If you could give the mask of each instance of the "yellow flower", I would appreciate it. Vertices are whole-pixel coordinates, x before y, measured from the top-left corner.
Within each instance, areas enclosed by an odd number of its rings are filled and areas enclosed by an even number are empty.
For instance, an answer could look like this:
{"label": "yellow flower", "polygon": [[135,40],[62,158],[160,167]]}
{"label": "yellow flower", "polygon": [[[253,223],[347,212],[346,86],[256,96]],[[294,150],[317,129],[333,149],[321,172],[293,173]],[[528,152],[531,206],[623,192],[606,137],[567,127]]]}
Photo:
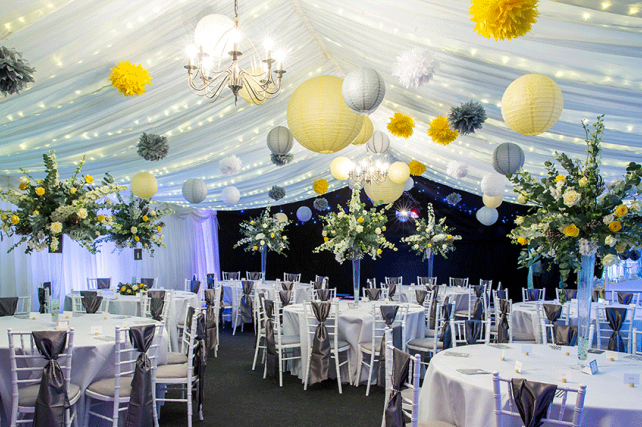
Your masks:
{"label": "yellow flower", "polygon": [[432,247],[432,245],[433,244],[429,243],[427,245],[428,248]]}
{"label": "yellow flower", "polygon": [[357,220],[359,223],[363,223],[364,222],[364,218],[363,217],[359,217],[361,218],[357,218],[359,219]]}
{"label": "yellow flower", "polygon": [[90,175],[86,175],[85,177],[85,181],[90,184],[94,182],[94,178]]}
{"label": "yellow flower", "polygon": [[118,65],[115,68],[111,69],[112,73],[110,75],[109,80],[112,84],[121,94],[129,97],[139,95],[145,93],[147,84],[151,84],[151,77],[148,71],[140,65],[135,65],[127,61],[120,61]]}
{"label": "yellow flower", "polygon": [[580,187],[584,187],[588,184],[588,180],[585,176],[578,181],[580,186]]}
{"label": "yellow flower", "polygon": [[145,214],[142,218],[144,222],[148,221],[148,218]]}
{"label": "yellow flower", "polygon": [[258,250],[258,246],[254,246],[253,249],[253,250],[257,251],[255,250]]}
{"label": "yellow flower", "polygon": [[0,220],[4,221],[9,217],[6,214],[0,214]]}
{"label": "yellow flower", "polygon": [[413,119],[400,113],[396,112],[393,117],[390,118],[390,122],[387,124],[387,128],[390,133],[395,136],[402,137],[406,139],[412,136],[415,124]]}
{"label": "yellow flower", "polygon": [[81,219],[85,219],[86,218],[88,214],[86,209],[84,208],[80,208],[77,212],[77,216]]}
{"label": "yellow flower", "polygon": [[555,181],[558,182],[563,181],[561,182],[566,182],[566,176],[565,176],[561,174],[560,174],[556,176]]}
{"label": "yellow flower", "polygon": [[621,230],[622,227],[620,222],[618,221],[611,221],[608,226],[609,230],[613,232],[617,232]]}
{"label": "yellow flower", "polygon": [[254,225],[254,221],[252,221],[254,220],[250,221],[250,225]]}
{"label": "yellow flower", "polygon": [[570,224],[563,229],[563,234],[570,237],[577,237],[579,234],[579,228],[577,228],[574,224]]}
{"label": "yellow flower", "polygon": [[62,230],[63,226],[61,222],[54,222],[50,224],[50,230],[55,234],[62,232]]}
{"label": "yellow flower", "polygon": [[320,179],[313,182],[313,189],[316,193],[321,195],[327,192],[328,186],[328,181],[324,179]]}
{"label": "yellow flower", "polygon": [[324,237],[324,242],[328,242],[329,240],[329,238],[328,237]]}
{"label": "yellow flower", "polygon": [[452,235],[449,234],[447,237],[449,240],[453,238]]}
{"label": "yellow flower", "polygon": [[381,227],[382,231],[386,231],[386,226],[383,226]]}
{"label": "yellow flower", "polygon": [[281,228],[280,231],[283,232],[283,228]]}
{"label": "yellow flower", "polygon": [[522,194],[520,194],[517,199],[517,202],[521,204],[525,204],[527,200],[526,201],[526,197]]}
{"label": "yellow flower", "polygon": [[120,289],[121,292],[124,292],[126,290],[126,286],[122,286]]}
{"label": "yellow flower", "polygon": [[42,187],[37,187],[35,191],[38,196],[43,196],[45,193],[45,189]]}
{"label": "yellow flower", "polygon": [[616,217],[621,217],[625,216],[628,212],[628,207],[622,204],[616,208],[614,213]]}
{"label": "yellow flower", "polygon": [[620,244],[616,244],[615,246],[615,250],[619,253],[622,253],[626,249],[625,245]]}
{"label": "yellow flower", "polygon": [[33,215],[39,215],[39,211],[38,210],[34,210],[32,214]]}
{"label": "yellow flower", "polygon": [[135,236],[134,239],[137,243],[140,239],[138,236]]}
{"label": "yellow flower", "polygon": [[428,135],[432,138],[433,142],[446,146],[452,142],[457,138],[459,134],[457,130],[452,130],[449,125],[447,116],[439,116],[431,121],[428,131]]}
{"label": "yellow flower", "polygon": [[275,237],[275,233],[271,233],[270,235],[272,239],[273,238]]}
{"label": "yellow flower", "polygon": [[539,13],[537,9],[538,0],[472,0],[469,13],[472,16],[470,21],[475,22],[475,30],[480,36],[497,40],[508,40],[525,35],[530,31],[532,26],[537,20]]}
{"label": "yellow flower", "polygon": [[10,219],[10,222],[13,224],[18,224],[20,220],[18,216],[14,215],[12,215]]}
{"label": "yellow flower", "polygon": [[99,222],[103,222],[106,219],[104,215],[100,214],[97,218]]}
{"label": "yellow flower", "polygon": [[382,251],[381,249],[377,249],[376,253],[379,255],[383,252]]}
{"label": "yellow flower", "polygon": [[410,174],[416,176],[422,175],[425,171],[426,169],[426,165],[415,160],[412,160],[408,165],[410,170]]}
{"label": "yellow flower", "polygon": [[157,232],[158,230],[160,232],[162,229],[161,225],[160,227],[159,225],[157,228]]}
{"label": "yellow flower", "polygon": [[521,245],[527,245],[529,241],[527,241],[529,240],[523,237],[518,237],[518,243]]}
{"label": "yellow flower", "polygon": [[25,190],[27,188],[27,184],[23,182],[24,183],[20,183],[19,185],[19,189],[21,190]]}

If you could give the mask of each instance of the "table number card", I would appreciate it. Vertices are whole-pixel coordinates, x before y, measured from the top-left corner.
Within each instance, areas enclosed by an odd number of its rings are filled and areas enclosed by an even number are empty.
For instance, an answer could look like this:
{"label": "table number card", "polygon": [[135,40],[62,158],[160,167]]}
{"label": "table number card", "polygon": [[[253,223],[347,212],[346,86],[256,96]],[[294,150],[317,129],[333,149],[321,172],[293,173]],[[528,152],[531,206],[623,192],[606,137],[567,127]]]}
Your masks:
{"label": "table number card", "polygon": [[528,355],[533,352],[533,346],[531,345],[522,345],[521,348],[521,352],[526,355]]}
{"label": "table number card", "polygon": [[625,372],[623,381],[624,383],[629,385],[629,387],[633,387],[640,384],[640,374],[626,374]]}
{"label": "table number card", "polygon": [[596,375],[598,372],[598,367],[597,360],[591,360],[588,366],[580,371],[589,375]]}
{"label": "table number card", "polygon": [[515,366],[515,373],[521,373],[522,371],[522,362],[518,361],[516,361]]}
{"label": "table number card", "polygon": [[68,330],[69,326],[69,322],[67,321],[58,321],[56,327],[56,329],[60,331],[64,331]]}
{"label": "table number card", "polygon": [[91,326],[90,331],[91,334],[94,335],[98,335],[102,334],[102,326]]}
{"label": "table number card", "polygon": [[349,302],[348,305],[349,309],[353,309],[357,307],[356,306],[354,302]]}

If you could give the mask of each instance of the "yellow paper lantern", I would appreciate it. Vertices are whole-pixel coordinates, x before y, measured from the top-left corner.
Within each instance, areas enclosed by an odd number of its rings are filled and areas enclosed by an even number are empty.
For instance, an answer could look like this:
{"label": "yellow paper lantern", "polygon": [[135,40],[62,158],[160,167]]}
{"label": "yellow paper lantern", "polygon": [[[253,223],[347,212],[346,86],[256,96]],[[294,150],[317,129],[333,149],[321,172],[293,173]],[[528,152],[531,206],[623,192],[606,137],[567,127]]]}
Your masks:
{"label": "yellow paper lantern", "polygon": [[504,92],[501,103],[502,116],[506,124],[515,132],[525,135],[538,135],[550,129],[560,118],[563,108],[563,97],[560,88],[553,80],[546,76],[537,74],[527,74],[513,81]]}
{"label": "yellow paper lantern", "polygon": [[485,206],[489,208],[494,209],[498,207],[502,204],[503,198],[501,194],[497,196],[493,197],[484,194],[483,197],[483,202]]}
{"label": "yellow paper lantern", "polygon": [[368,142],[372,136],[374,131],[374,127],[372,121],[368,117],[364,117],[363,125],[361,130],[357,137],[352,143],[352,145],[360,146]]}
{"label": "yellow paper lantern", "polygon": [[158,182],[154,176],[150,173],[146,172],[141,172],[136,174],[131,181],[130,186],[131,192],[138,197],[144,199],[148,199],[154,196],[158,189]]}
{"label": "yellow paper lantern", "polygon": [[409,167],[406,163],[402,162],[393,162],[388,169],[388,176],[393,183],[399,184],[403,184],[407,181],[410,176],[410,171]]}
{"label": "yellow paper lantern", "polygon": [[309,79],[301,84],[294,92],[290,98],[287,110],[287,116],[288,126],[294,137],[300,144],[309,150],[323,154],[330,154],[341,150],[351,144],[359,134],[363,126],[364,117],[356,114],[345,104],[342,94],[342,79],[334,76],[324,75]]}
{"label": "yellow paper lantern", "polygon": [[374,184],[365,184],[364,189],[369,198],[375,203],[381,203],[386,204],[391,203],[398,199],[403,194],[404,190],[405,182],[400,184],[394,183],[388,176],[382,185]]}
{"label": "yellow paper lantern", "polygon": [[[273,95],[267,93],[263,94],[260,93],[262,89],[259,84],[248,78],[244,83],[243,87],[239,90],[238,94],[242,99],[251,104],[262,104]],[[255,67],[253,68],[247,68],[245,71],[251,75],[255,80],[260,81],[265,78],[265,74],[260,67]],[[247,87],[248,83],[255,92],[253,94]],[[274,90],[272,83],[269,88],[270,90]],[[257,99],[257,95],[259,95]]]}
{"label": "yellow paper lantern", "polygon": [[332,162],[330,169],[331,173],[336,179],[340,180],[344,180],[348,179],[349,172],[353,165],[350,159],[344,156],[335,158]]}

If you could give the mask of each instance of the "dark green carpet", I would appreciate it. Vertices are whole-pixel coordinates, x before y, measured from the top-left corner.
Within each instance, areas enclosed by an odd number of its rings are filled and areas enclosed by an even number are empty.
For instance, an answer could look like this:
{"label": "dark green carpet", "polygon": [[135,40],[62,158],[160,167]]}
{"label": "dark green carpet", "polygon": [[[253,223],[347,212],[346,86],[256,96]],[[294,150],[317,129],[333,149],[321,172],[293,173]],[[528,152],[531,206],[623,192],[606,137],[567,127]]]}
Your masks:
{"label": "dark green carpet", "polygon": [[[365,396],[365,386],[355,387],[347,384],[343,384],[343,394],[339,395],[336,381],[328,381],[309,387],[305,392],[300,378],[284,373],[282,389],[269,378],[262,379],[263,365],[258,363],[255,372],[251,368],[254,352],[255,334],[247,327],[245,332],[238,331],[233,337],[228,323],[226,330],[221,331],[218,359],[210,353],[206,374],[206,391],[203,421],[199,421],[196,410],[192,421],[195,427],[203,426],[228,427],[234,426],[289,427],[380,427],[383,408],[384,390],[375,386],[371,387],[370,396]],[[161,409],[160,426],[184,426],[187,421],[186,403],[167,402]]]}

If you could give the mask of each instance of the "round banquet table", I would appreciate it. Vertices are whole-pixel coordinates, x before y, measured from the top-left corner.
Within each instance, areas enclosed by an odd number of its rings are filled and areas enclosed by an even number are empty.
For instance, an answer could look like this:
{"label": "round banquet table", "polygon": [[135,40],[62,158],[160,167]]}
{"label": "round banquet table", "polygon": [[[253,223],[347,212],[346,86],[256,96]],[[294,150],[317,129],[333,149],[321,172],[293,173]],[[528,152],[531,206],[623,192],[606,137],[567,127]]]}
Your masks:
{"label": "round banquet table", "polygon": [[[74,327],[74,344],[72,358],[72,375],[71,382],[79,386],[82,392],[81,398],[77,404],[77,414],[84,414],[84,391],[91,383],[114,375],[114,327],[121,326],[126,321],[128,326],[135,326],[145,324],[156,324],[157,322],[150,318],[120,316],[110,315],[106,320],[104,315],[88,314],[74,317],[69,311],[60,314],[59,320],[63,321],[68,320],[70,327]],[[0,379],[0,396],[2,413],[0,417],[4,427],[8,426],[12,401],[10,355],[7,332],[0,335]],[[10,328],[15,332],[55,329],[55,324],[51,321],[51,314],[42,314],[35,320],[31,317],[27,319],[22,319],[14,317],[0,317],[0,322],[5,330]],[[159,347],[158,360],[159,365],[167,363],[167,354],[168,344],[167,337],[164,333]],[[91,334],[91,326],[102,326],[102,333],[98,335]]]}
{"label": "round banquet table", "polygon": [[[631,359],[608,361],[605,355],[589,355],[589,359],[597,359],[599,372],[592,376],[569,368],[577,362],[577,356],[565,356],[564,352],[545,345],[533,345],[533,352],[528,356],[522,354],[520,345],[508,344],[508,349],[500,349],[487,345],[480,344],[469,346],[459,347],[438,353],[430,362],[420,393],[419,410],[419,420],[442,420],[462,427],[466,426],[495,425],[493,387],[491,373],[497,371],[502,378],[519,377],[534,381],[562,385],[556,378],[557,370],[572,371],[572,378],[566,383],[575,386],[580,383],[587,386],[581,427],[642,426],[642,412],[639,405],[642,398],[642,387],[631,388],[623,382],[625,373],[642,374],[642,362]],[[523,426],[520,418],[504,416],[504,426],[509,427]],[[480,368],[489,374],[465,375],[457,370]],[[576,394],[572,394],[564,414],[572,414]],[[523,363],[522,374],[516,374],[514,370],[516,359]],[[448,353],[468,353],[470,357],[448,357]],[[503,406],[508,407],[508,396],[502,386]],[[560,401],[555,398],[553,413],[558,413]],[[505,361],[499,360],[505,350]]]}
{"label": "round banquet table", "polygon": [[[339,339],[347,341],[351,346],[348,354],[352,370],[348,377],[347,364],[342,369],[342,382],[347,382],[359,372],[360,362],[360,355],[359,344],[372,341],[372,302],[360,302],[358,308],[349,308],[348,304],[353,301],[339,300],[338,329]],[[298,335],[305,338],[305,323],[303,304],[293,304],[284,308],[283,325],[284,335]],[[414,304],[410,306],[409,312],[406,321],[406,339],[423,338],[425,333],[425,312],[422,306]],[[293,373],[303,379],[304,373],[299,361],[295,360],[292,367]],[[306,361],[308,357],[308,349],[302,337],[302,360]],[[361,373],[361,379],[367,382],[368,370],[365,366]],[[331,377],[336,378],[334,363],[331,363]],[[376,375],[372,375],[375,380]]]}
{"label": "round banquet table", "polygon": [[[450,303],[455,303],[455,311],[468,310],[469,302],[469,291],[468,289],[455,286],[448,286],[444,284],[439,286],[438,303],[443,304],[446,296],[448,296]],[[415,286],[401,286],[401,301],[404,302],[416,303],[415,289],[425,289],[425,287]],[[475,296],[472,300],[476,300]]]}

